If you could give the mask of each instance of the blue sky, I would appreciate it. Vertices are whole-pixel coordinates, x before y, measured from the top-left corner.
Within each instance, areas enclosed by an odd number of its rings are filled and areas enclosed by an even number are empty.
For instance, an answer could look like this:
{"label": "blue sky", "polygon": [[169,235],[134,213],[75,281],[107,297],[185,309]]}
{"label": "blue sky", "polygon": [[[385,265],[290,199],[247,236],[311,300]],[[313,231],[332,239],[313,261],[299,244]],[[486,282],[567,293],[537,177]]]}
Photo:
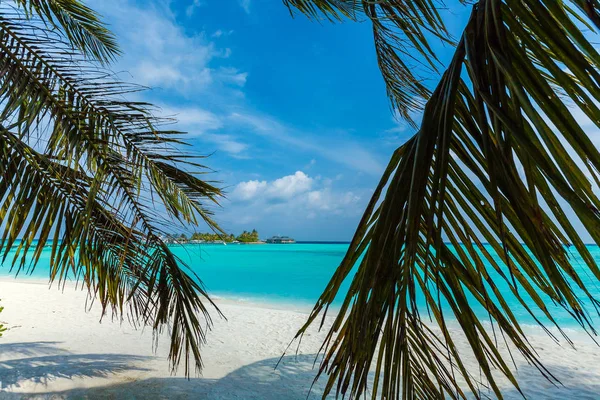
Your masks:
{"label": "blue sky", "polygon": [[[393,150],[405,141],[414,131],[393,118],[376,62],[369,23],[348,23],[336,24],[311,22],[301,15],[292,18],[281,0],[138,0],[89,0],[89,4],[102,14],[118,37],[124,54],[113,67],[123,78],[154,88],[140,96],[160,106],[164,115],[176,116],[180,121],[176,128],[189,132],[188,141],[193,144],[193,151],[202,154],[215,153],[205,162],[216,171],[210,178],[221,181],[228,194],[222,209],[216,209],[216,218],[225,230],[235,232],[256,227],[263,237],[285,233],[300,240],[349,240],[376,184]],[[466,20],[466,9],[449,7],[455,14],[447,14],[448,26],[458,32]],[[451,55],[451,49],[439,47],[442,61]],[[438,78],[431,76],[432,85]]]}

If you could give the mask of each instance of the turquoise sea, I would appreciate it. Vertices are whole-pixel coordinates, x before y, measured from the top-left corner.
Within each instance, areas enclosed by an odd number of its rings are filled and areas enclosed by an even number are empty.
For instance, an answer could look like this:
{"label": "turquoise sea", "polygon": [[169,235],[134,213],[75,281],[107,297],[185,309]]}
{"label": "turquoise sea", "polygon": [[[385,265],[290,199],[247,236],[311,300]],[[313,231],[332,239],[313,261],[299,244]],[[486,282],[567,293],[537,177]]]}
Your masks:
{"label": "turquoise sea", "polygon": [[[197,273],[210,293],[215,296],[242,301],[268,303],[284,306],[291,306],[308,310],[316,301],[343,257],[348,247],[346,243],[298,243],[281,245],[275,244],[251,245],[193,244],[173,246],[174,251]],[[520,321],[527,324],[536,322],[508,292],[508,286],[498,277],[494,281],[511,302],[511,307]],[[37,268],[30,274],[20,273],[18,279],[47,279],[50,248],[43,253]],[[581,260],[577,255],[573,255],[571,260],[574,267],[582,272],[582,277],[596,297],[600,298],[600,283],[589,275]],[[566,311],[550,304],[550,308],[562,326],[575,326],[575,322]],[[5,279],[15,275],[9,271],[10,254],[5,265],[0,267],[0,277]],[[600,264],[600,247],[590,246],[591,252]],[[483,319],[488,317],[482,308],[473,302],[475,308]],[[349,282],[345,282],[342,291],[347,289]],[[342,296],[338,296],[337,305],[342,300]],[[600,320],[594,317],[597,327]],[[583,293],[577,289],[577,293],[583,297]],[[590,313],[594,310],[589,306]],[[424,303],[422,297],[419,302]]]}

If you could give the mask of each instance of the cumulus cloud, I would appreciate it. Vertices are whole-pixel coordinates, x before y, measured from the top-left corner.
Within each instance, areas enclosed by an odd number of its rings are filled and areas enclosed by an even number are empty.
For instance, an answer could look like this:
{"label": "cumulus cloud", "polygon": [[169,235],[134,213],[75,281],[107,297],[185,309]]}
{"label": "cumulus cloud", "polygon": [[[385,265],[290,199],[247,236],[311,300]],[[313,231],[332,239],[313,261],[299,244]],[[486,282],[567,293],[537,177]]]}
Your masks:
{"label": "cumulus cloud", "polygon": [[286,176],[273,181],[268,188],[267,193],[270,197],[275,198],[288,199],[305,192],[309,190],[313,183],[313,179],[309,177],[301,171],[298,171],[293,175]]}
{"label": "cumulus cloud", "polygon": [[372,192],[367,189],[354,188],[350,191],[335,185],[341,183],[332,179],[308,175],[301,170],[295,173],[271,180],[255,179],[239,182],[230,193],[219,220],[230,230],[242,230],[251,227],[256,228],[265,236],[280,234],[297,235],[303,231],[303,240],[337,240],[349,238],[354,230]]}
{"label": "cumulus cloud", "polygon": [[232,193],[232,198],[245,201],[257,199],[268,201],[273,200],[287,200],[304,193],[310,190],[313,184],[314,180],[301,171],[297,171],[295,174],[282,177],[271,182],[254,180],[238,183]]}
{"label": "cumulus cloud", "polygon": [[297,217],[301,215],[309,218],[313,218],[319,215],[329,215],[358,216],[363,209],[361,201],[368,196],[362,196],[352,191],[347,191],[336,189],[331,185],[335,180],[318,177],[310,177],[302,171],[270,181],[262,180],[250,180],[238,183],[230,195],[231,205],[227,207],[235,214],[239,214],[239,218],[251,214],[256,218]]}
{"label": "cumulus cloud", "polygon": [[250,180],[251,181],[242,182],[238,184],[235,188],[233,192],[233,197],[237,199],[244,200],[250,200],[254,198],[259,194],[264,193],[264,192],[268,185],[266,181]]}

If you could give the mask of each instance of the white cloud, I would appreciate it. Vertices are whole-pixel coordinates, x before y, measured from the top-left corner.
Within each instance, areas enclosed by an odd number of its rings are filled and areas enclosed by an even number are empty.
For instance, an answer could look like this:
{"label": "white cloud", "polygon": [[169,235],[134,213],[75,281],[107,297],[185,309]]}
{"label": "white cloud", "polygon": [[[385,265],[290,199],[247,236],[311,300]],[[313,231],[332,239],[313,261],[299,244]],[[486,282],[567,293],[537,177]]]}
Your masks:
{"label": "white cloud", "polygon": [[264,192],[268,185],[266,181],[250,180],[251,181],[243,182],[239,183],[235,188],[232,194],[234,198],[244,200],[250,200],[256,197],[260,193]]}
{"label": "white cloud", "polygon": [[[372,194],[372,190],[363,188],[354,188],[350,190],[338,186],[341,182],[323,177],[309,175],[302,171],[298,171],[292,174],[269,180],[255,177],[250,180],[240,182],[229,191],[227,202],[219,218],[223,225],[233,231],[255,227],[265,236],[280,234],[296,235],[300,232],[305,232],[303,237],[324,240],[338,240],[348,237],[354,230],[369,198]],[[310,220],[317,218],[321,222],[317,224]]]}
{"label": "white cloud", "polygon": [[317,163],[317,160],[313,158],[313,159],[310,160],[309,163],[304,166],[303,169],[308,170],[309,170],[314,167]]}
{"label": "white cloud", "polygon": [[[175,88],[181,85],[185,87],[192,83],[192,78],[185,75],[176,65],[160,65],[145,61],[142,61],[139,65],[135,66],[132,72],[138,82],[142,83],[147,86],[154,87],[160,87]],[[201,70],[193,77],[193,85],[205,87],[213,82],[211,69],[206,68]]]}
{"label": "white cloud", "polygon": [[[392,146],[397,147],[404,143],[415,131],[398,113],[396,113],[392,118],[393,127],[385,130],[379,135],[381,142],[388,146]],[[422,117],[419,115],[411,114],[412,118],[417,121]]]}
{"label": "white cloud", "polygon": [[237,69],[232,67],[223,67],[219,69],[217,74],[223,82],[230,83],[240,87],[246,86],[245,85],[249,74],[245,72],[241,72]]}
{"label": "white cloud", "polygon": [[243,155],[244,151],[250,146],[240,141],[235,137],[231,135],[219,133],[220,134],[212,134],[206,133],[201,137],[208,141],[216,144],[220,150],[224,151],[237,158],[250,158]]}
{"label": "white cloud", "polygon": [[331,186],[333,179],[313,178],[301,171],[271,181],[261,180],[250,180],[238,183],[229,196],[232,204],[228,207],[234,210],[254,210],[241,212],[242,215],[247,212],[256,215],[263,214],[271,218],[277,215],[308,215],[316,216],[322,213],[333,215],[358,215],[362,210],[361,201],[363,197],[351,191],[337,190]]}
{"label": "white cloud", "polygon": [[[216,144],[219,149],[239,158],[249,158],[243,153],[250,147],[235,135],[229,133],[235,131],[238,135],[248,129],[276,144],[292,151],[308,153],[311,157],[311,162],[303,169],[309,169],[317,163],[315,156],[343,165],[351,169],[373,175],[379,175],[383,169],[377,158],[367,150],[364,145],[347,137],[340,137],[322,135],[318,137],[286,126],[270,118],[260,117],[251,114],[231,113],[225,115],[216,113],[197,107],[163,107],[162,115],[176,118],[179,122],[175,128],[182,130]],[[223,71],[234,76],[236,71],[231,69]],[[245,73],[243,77],[235,78],[242,80],[246,78]]]}
{"label": "white cloud", "polygon": [[207,110],[196,107],[183,107],[179,108],[175,107],[161,107],[161,113],[163,116],[176,118],[179,127],[186,131],[191,135],[201,135],[207,131],[219,129],[223,127],[223,120],[217,115]]}
{"label": "white cloud", "polygon": [[250,12],[250,6],[251,0],[239,0],[240,5],[244,10],[248,15]]}
{"label": "white cloud", "polygon": [[289,175],[278,179],[272,182],[268,188],[267,193],[271,198],[289,199],[296,195],[303,193],[309,190],[313,183],[313,179],[309,177],[301,171],[297,171],[294,175]]}
{"label": "white cloud", "polygon": [[193,0],[192,4],[189,5],[186,9],[186,15],[187,17],[191,17],[193,15],[197,8],[198,8],[205,4],[200,0]]}
{"label": "white cloud", "polygon": [[[131,72],[133,80],[144,85],[166,89],[172,89],[185,94],[196,94],[200,91],[207,90],[213,85],[228,85],[243,86],[246,78],[243,72],[233,68],[212,66],[217,60],[228,58],[232,51],[227,48],[219,48],[204,32],[190,33],[177,23],[175,16],[169,7],[169,2],[157,1],[149,2],[144,8],[136,6],[133,1],[100,0],[92,0],[90,5],[109,21],[123,49],[124,55],[115,69]],[[196,0],[186,9],[186,14],[190,15],[204,2]],[[220,36],[230,32],[221,31]]]}
{"label": "white cloud", "polygon": [[223,118],[213,112],[197,107],[170,107],[166,106],[161,108],[161,115],[167,117],[172,117],[178,121],[172,128],[187,132],[190,137],[196,137],[211,143],[215,144],[218,149],[238,158],[246,158],[243,153],[249,146],[234,136],[219,131],[224,127]]}
{"label": "white cloud", "polygon": [[225,31],[220,29],[211,34],[212,39],[213,38],[218,38],[228,36],[234,33],[234,30],[229,30]]}
{"label": "white cloud", "polygon": [[308,207],[317,210],[330,211],[336,214],[340,213],[350,206],[355,205],[360,201],[361,197],[350,191],[341,193],[335,193],[329,187],[324,189],[315,191],[308,192]]}
{"label": "white cloud", "polygon": [[316,136],[288,127],[269,117],[265,117],[244,113],[234,112],[227,117],[231,123],[249,127],[256,133],[269,139],[280,145],[287,145],[299,150],[313,154],[317,154],[349,168],[373,175],[379,175],[384,169],[379,160],[368,151],[363,144],[355,141],[348,137],[337,138],[322,135]]}
{"label": "white cloud", "polygon": [[295,174],[282,177],[270,182],[254,180],[239,183],[232,192],[232,199],[237,199],[245,201],[260,198],[267,201],[276,200],[287,200],[304,193],[310,190],[313,184],[313,179],[308,176],[302,171],[297,171]]}

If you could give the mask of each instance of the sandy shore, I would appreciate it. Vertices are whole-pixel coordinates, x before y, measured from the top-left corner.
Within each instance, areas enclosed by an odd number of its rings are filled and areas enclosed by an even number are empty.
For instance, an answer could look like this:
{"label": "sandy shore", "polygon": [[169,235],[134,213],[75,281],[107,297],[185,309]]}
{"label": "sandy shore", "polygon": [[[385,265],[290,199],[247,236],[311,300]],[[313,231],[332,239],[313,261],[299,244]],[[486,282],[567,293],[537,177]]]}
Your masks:
{"label": "sandy shore", "polygon": [[[304,338],[298,355],[286,356],[277,370],[273,368],[296,331],[306,318],[304,312],[220,300],[220,306],[228,320],[218,320],[208,338],[209,343],[204,349],[205,370],[202,377],[187,380],[180,376],[171,376],[167,360],[168,341],[162,337],[156,354],[152,352],[152,330],[137,331],[126,323],[121,324],[106,319],[99,323],[99,312],[97,307],[86,313],[84,309],[85,293],[67,288],[64,293],[43,283],[0,281],[0,304],[6,308],[0,318],[10,328],[0,340],[0,399],[26,398],[59,399],[65,398],[140,399],[164,398],[205,399],[305,399],[315,373],[311,366],[324,334],[314,332]],[[560,347],[532,327],[531,340],[546,364],[564,385],[558,388],[546,381],[532,368],[517,357],[517,375],[526,393],[533,399],[596,399],[600,397],[600,348],[582,334],[575,332],[571,335],[578,345],[577,350],[564,346]],[[505,381],[506,398],[519,398],[515,390]],[[322,382],[314,386],[310,398],[321,398]]]}

